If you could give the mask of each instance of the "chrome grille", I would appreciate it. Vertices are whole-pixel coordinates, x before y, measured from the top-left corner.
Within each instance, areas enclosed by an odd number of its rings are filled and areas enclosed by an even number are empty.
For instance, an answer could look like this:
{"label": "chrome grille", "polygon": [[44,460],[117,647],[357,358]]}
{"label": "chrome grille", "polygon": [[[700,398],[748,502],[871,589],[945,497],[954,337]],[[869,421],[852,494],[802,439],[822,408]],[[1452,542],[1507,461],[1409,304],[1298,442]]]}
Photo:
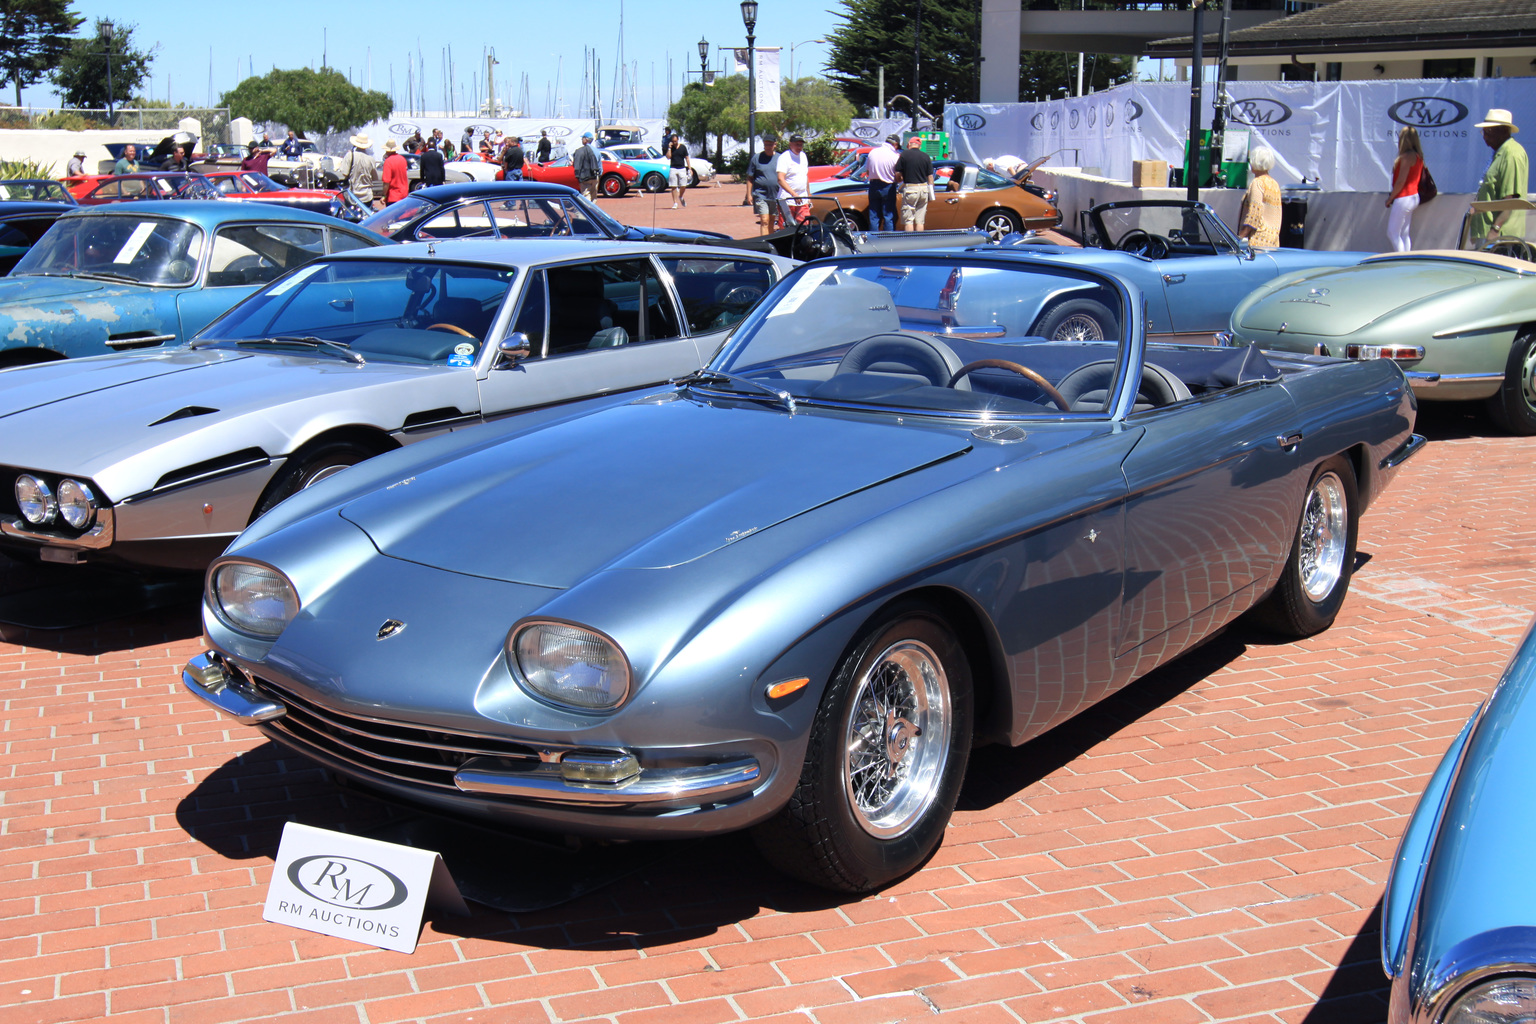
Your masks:
{"label": "chrome grille", "polygon": [[454,774],[464,763],[474,758],[494,758],[508,768],[537,766],[540,761],[537,751],[526,745],[488,737],[423,728],[363,718],[320,707],[261,677],[255,678],[256,686],[287,706],[287,713],[263,726],[293,740],[299,747],[310,747],[375,774],[401,780],[455,791]]}

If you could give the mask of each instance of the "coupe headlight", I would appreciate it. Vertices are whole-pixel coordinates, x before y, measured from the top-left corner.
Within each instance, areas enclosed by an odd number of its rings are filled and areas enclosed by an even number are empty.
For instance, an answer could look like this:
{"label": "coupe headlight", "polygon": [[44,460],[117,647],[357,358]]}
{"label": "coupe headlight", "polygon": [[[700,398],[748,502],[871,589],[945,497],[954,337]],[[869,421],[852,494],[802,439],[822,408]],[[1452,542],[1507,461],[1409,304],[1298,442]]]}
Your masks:
{"label": "coupe headlight", "polygon": [[534,694],[553,703],[583,710],[607,710],[618,706],[628,696],[630,671],[624,653],[608,638],[591,630],[556,622],[535,622],[519,628],[508,643],[508,656],[514,663],[522,680]]}
{"label": "coupe headlight", "polygon": [[1446,1024],[1530,1024],[1536,1020],[1536,979],[1528,977],[1503,977],[1477,984],[1458,998],[1443,1019]]}
{"label": "coupe headlight", "polygon": [[292,585],[280,572],[253,563],[227,562],[214,569],[209,582],[209,601],[221,620],[234,629],[256,637],[273,638],[279,635],[299,610],[299,600]]}
{"label": "coupe headlight", "polygon": [[56,500],[51,490],[43,480],[28,474],[23,474],[18,477],[15,483],[15,495],[19,509],[24,519],[29,523],[37,526],[44,525],[52,521],[57,511]]}
{"label": "coupe headlight", "polygon": [[82,530],[88,527],[95,518],[97,507],[96,497],[88,485],[75,480],[66,478],[60,482],[57,500],[60,515],[69,526],[77,530]]}

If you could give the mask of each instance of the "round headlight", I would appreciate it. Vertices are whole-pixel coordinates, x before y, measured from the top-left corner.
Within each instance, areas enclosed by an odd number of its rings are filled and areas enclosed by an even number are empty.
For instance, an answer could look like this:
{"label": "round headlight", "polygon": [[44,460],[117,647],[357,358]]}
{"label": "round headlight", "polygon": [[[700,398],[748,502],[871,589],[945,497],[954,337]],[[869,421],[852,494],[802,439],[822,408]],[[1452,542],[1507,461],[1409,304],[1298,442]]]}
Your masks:
{"label": "round headlight", "polygon": [[210,580],[209,597],[214,609],[225,623],[238,631],[263,638],[277,637],[299,611],[299,602],[293,586],[283,575],[270,568],[249,563],[227,562],[214,569]]}
{"label": "round headlight", "polygon": [[97,506],[95,495],[86,484],[67,478],[60,482],[57,501],[60,515],[69,526],[78,530],[83,530],[91,524],[95,517]]}
{"label": "round headlight", "polygon": [[44,525],[52,521],[57,511],[57,507],[53,493],[46,483],[37,477],[24,473],[16,479],[14,491],[19,510],[26,521],[33,525]]}
{"label": "round headlight", "polygon": [[1443,1019],[1446,1024],[1528,1024],[1536,1019],[1536,978],[1514,976],[1497,978],[1474,986],[1457,999]]}
{"label": "round headlight", "polygon": [[557,704],[584,710],[606,710],[618,706],[629,693],[629,666],[621,650],[609,639],[594,631],[561,623],[542,622],[527,625],[517,631],[510,644],[509,656],[513,659],[522,679],[535,695]]}

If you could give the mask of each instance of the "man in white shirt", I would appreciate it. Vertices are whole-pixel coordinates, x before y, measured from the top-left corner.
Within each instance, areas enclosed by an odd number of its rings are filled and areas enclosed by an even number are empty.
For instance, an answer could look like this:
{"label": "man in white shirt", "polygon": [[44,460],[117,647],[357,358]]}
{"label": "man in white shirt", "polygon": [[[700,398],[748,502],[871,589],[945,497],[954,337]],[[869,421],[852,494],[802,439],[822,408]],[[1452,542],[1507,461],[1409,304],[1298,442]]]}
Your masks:
{"label": "man in white shirt", "polygon": [[808,165],[808,158],[804,155],[805,139],[797,134],[791,136],[789,149],[780,155],[777,165],[777,176],[779,184],[778,198],[787,224],[792,220],[797,223],[803,223],[810,215]]}
{"label": "man in white shirt", "polygon": [[868,182],[868,199],[869,227],[871,231],[891,231],[895,229],[895,216],[897,203],[895,167],[901,144],[899,136],[892,134],[886,138],[885,142],[872,148],[866,158],[865,171]]}

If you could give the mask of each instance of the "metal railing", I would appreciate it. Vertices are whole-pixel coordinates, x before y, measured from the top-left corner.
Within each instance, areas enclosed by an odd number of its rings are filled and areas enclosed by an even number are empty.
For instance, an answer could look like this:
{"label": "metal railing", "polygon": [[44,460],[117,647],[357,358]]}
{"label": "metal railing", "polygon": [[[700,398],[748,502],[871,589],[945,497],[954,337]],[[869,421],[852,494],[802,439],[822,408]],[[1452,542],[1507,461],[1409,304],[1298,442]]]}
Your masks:
{"label": "metal railing", "polygon": [[187,107],[116,108],[109,113],[106,109],[23,107],[0,105],[0,129],[64,129],[71,130],[98,129],[175,131],[182,118],[193,117],[202,122],[204,138],[220,138],[231,118],[229,108]]}

